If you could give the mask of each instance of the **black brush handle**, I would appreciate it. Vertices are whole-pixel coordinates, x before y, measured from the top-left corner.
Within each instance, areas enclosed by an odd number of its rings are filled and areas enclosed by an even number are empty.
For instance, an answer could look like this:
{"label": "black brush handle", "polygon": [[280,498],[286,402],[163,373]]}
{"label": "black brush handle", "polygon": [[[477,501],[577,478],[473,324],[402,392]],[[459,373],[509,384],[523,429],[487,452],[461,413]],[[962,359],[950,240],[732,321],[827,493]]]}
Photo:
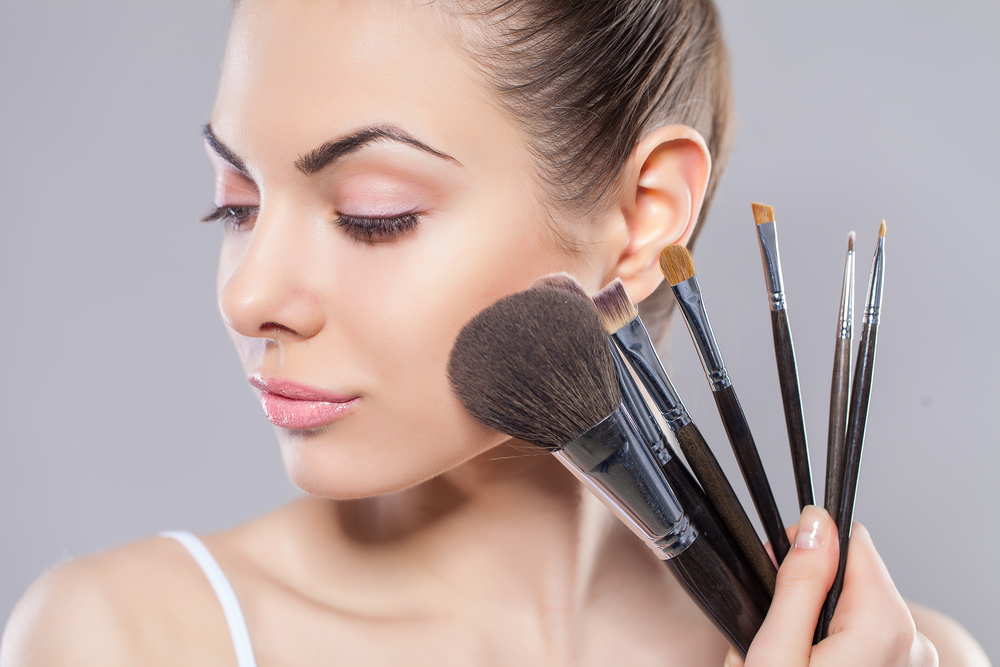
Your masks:
{"label": "black brush handle", "polygon": [[776,574],[776,570],[758,535],[716,458],[693,421],[673,432],[694,474],[704,489],[705,494],[733,538],[769,597],[773,597]]}
{"label": "black brush handle", "polygon": [[813,505],[815,501],[811,469],[794,349],[786,309],[771,310],[772,327],[777,368],[795,481],[800,510],[807,505]]}
{"label": "black brush handle", "polygon": [[732,385],[713,393],[724,426],[767,537],[770,541],[778,564],[782,562],[791,546],[786,533],[761,460],[744,414]]}
{"label": "black brush handle", "polygon": [[770,606],[773,590],[769,593],[758,579],[754,570],[725,524],[687,469],[678,458],[674,457],[660,466],[668,483],[703,538],[708,540],[714,550],[722,559],[752,599],[758,610],[765,616]]}
{"label": "black brush handle", "polygon": [[819,642],[828,635],[830,623],[844,585],[844,579],[860,469],[873,375],[877,337],[877,325],[866,325],[863,330],[851,393],[845,442],[845,454],[839,506],[836,517],[840,549],[838,570],[832,587],[826,599],[820,616],[815,639]]}
{"label": "black brush handle", "polygon": [[753,599],[704,536],[699,536],[684,552],[665,562],[683,584],[692,598],[738,652],[744,657],[764,618]]}
{"label": "black brush handle", "polygon": [[831,391],[827,446],[827,456],[824,501],[824,506],[832,517],[836,517],[839,507],[840,487],[843,476],[844,446],[850,385],[851,339],[838,337],[836,342],[831,385]]}

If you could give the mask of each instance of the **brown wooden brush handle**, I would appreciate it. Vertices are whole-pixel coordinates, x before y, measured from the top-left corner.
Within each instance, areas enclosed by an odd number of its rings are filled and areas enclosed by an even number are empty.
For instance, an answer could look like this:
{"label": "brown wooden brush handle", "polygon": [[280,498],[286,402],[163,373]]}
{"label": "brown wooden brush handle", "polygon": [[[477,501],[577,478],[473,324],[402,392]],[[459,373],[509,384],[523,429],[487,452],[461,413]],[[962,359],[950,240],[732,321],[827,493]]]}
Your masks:
{"label": "brown wooden brush handle", "polygon": [[703,491],[680,460],[675,456],[660,466],[667,481],[682,506],[703,538],[707,539],[751,597],[762,614],[767,614],[774,591],[768,592],[758,578],[748,559]]}
{"label": "brown wooden brush handle", "polygon": [[747,422],[733,387],[729,386],[713,393],[723,423],[766,535],[770,541],[778,564],[782,562],[791,546],[785,530],[762,463]]}
{"label": "brown wooden brush handle", "polygon": [[845,437],[845,454],[838,512],[835,517],[838,529],[840,550],[838,570],[832,587],[822,609],[815,638],[818,642],[828,635],[830,623],[843,588],[846,564],[863,448],[876,351],[877,325],[866,324],[863,331],[854,376],[848,412],[848,424]]}
{"label": "brown wooden brush handle", "polygon": [[840,494],[840,486],[843,475],[844,445],[850,384],[851,339],[838,337],[836,342],[831,385],[831,391],[827,446],[827,456],[824,501],[824,505],[831,516],[835,517],[838,511]]}
{"label": "brown wooden brush handle", "polygon": [[815,503],[810,461],[793,343],[785,308],[771,311],[772,327],[777,368],[795,481],[800,510],[806,506]]}
{"label": "brown wooden brush handle", "polygon": [[776,570],[758,535],[716,458],[694,422],[690,422],[673,433],[695,476],[701,484],[708,499],[738,545],[757,578],[769,597],[773,597],[776,574]]}
{"label": "brown wooden brush handle", "polygon": [[665,562],[683,584],[693,599],[739,653],[744,657],[764,618],[753,599],[704,536],[699,536],[684,552]]}

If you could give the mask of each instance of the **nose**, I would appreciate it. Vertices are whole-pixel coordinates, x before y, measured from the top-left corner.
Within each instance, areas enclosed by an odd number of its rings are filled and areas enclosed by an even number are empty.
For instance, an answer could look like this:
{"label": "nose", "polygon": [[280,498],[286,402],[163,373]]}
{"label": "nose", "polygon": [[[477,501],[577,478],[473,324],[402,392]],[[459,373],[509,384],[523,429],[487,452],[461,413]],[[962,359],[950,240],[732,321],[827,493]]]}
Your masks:
{"label": "nose", "polygon": [[252,230],[235,233],[250,235],[244,240],[244,252],[237,257],[224,258],[220,278],[223,282],[219,296],[219,305],[224,320],[237,333],[246,337],[271,339],[282,342],[312,338],[324,327],[325,319],[323,304],[310,280],[320,267],[316,267],[310,256],[311,250],[316,245],[310,237],[311,226],[308,221],[289,210],[282,212],[276,205],[267,209],[262,205]]}

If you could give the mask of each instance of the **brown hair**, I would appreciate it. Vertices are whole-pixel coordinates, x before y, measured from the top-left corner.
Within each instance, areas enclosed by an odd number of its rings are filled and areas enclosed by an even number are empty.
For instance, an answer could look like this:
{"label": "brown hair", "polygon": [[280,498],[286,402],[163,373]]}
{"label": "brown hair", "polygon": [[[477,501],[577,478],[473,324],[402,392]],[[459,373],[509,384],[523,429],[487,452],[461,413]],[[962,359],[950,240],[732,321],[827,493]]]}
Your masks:
{"label": "brown hair", "polygon": [[[689,125],[705,136],[712,159],[711,176],[695,234],[700,230],[729,152],[734,127],[732,95],[727,56],[716,9],[710,0],[502,0],[498,2],[479,0],[456,12],[480,20],[483,38],[470,45],[472,53],[526,133],[537,158],[539,183],[551,204],[582,215],[593,212],[616,187],[619,174],[640,138],[657,127],[674,123]],[[639,307],[655,341],[663,337],[672,301],[663,285]]]}

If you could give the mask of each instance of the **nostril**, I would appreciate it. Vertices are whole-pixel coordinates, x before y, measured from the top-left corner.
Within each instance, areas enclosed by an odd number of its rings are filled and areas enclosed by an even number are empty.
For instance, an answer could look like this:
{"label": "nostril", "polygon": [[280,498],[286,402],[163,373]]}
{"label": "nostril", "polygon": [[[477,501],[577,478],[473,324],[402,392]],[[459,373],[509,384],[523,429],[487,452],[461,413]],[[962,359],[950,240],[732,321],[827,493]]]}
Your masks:
{"label": "nostril", "polygon": [[262,333],[275,333],[284,332],[298,335],[298,332],[285,325],[272,321],[268,321],[259,326]]}

